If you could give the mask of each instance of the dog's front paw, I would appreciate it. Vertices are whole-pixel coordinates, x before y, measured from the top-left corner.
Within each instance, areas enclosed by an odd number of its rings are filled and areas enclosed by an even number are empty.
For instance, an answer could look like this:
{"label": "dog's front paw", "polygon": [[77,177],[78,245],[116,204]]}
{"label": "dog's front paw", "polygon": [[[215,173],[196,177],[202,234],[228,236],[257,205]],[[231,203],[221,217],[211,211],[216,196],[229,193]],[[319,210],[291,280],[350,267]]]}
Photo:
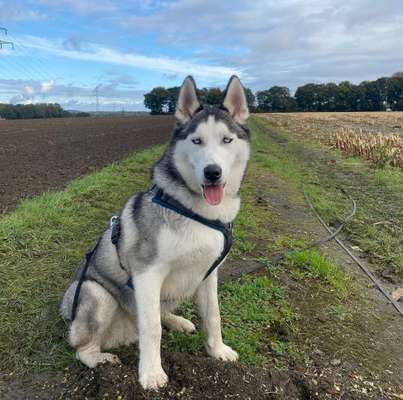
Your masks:
{"label": "dog's front paw", "polygon": [[239,356],[237,352],[235,351],[230,347],[222,343],[222,344],[213,348],[207,345],[206,346],[207,351],[209,355],[217,359],[225,361],[230,361],[234,362],[234,361],[238,360]]}
{"label": "dog's front paw", "polygon": [[141,385],[144,389],[158,390],[158,388],[165,386],[168,381],[168,377],[164,371],[161,366],[158,368],[153,368],[139,374],[139,381]]}

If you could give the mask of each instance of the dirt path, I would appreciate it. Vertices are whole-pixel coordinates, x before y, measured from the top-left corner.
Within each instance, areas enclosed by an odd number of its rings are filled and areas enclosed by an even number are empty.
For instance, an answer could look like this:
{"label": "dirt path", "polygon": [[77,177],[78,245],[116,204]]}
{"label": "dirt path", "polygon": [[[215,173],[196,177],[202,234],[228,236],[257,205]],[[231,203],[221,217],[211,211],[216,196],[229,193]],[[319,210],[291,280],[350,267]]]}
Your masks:
{"label": "dirt path", "polygon": [[34,196],[49,190],[59,189],[74,178],[86,174],[95,169],[101,168],[108,164],[121,160],[134,151],[144,149],[164,142],[169,138],[173,125],[173,118],[169,116],[143,116],[141,117],[71,118],[53,119],[0,121],[0,213],[13,210],[21,199]]}
{"label": "dirt path", "polygon": [[[282,286],[287,288],[290,300],[300,317],[299,324],[299,333],[296,339],[300,347],[305,349],[310,360],[300,372],[310,384],[310,387],[316,387],[320,398],[357,399],[391,399],[395,398],[391,393],[402,393],[403,372],[401,368],[403,353],[401,342],[403,335],[402,319],[396,311],[385,299],[351,259],[333,240],[320,248],[350,277],[352,292],[343,304],[339,304],[332,293],[325,293],[317,288],[316,282],[301,281],[292,277],[285,263],[276,269]],[[312,214],[302,196],[284,181],[274,176],[260,176],[260,183],[265,182],[258,199],[267,203],[278,218],[273,229],[278,234],[287,234],[296,237],[307,236],[312,240],[326,237],[327,233]],[[391,284],[384,281],[384,286],[390,291],[395,287]],[[347,215],[351,210],[346,210]]]}

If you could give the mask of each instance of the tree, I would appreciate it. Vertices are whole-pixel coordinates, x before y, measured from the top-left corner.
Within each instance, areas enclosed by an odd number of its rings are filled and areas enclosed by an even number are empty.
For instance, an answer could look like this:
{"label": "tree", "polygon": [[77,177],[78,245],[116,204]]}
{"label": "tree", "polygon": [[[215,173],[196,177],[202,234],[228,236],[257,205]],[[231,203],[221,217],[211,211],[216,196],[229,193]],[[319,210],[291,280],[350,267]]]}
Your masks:
{"label": "tree", "polygon": [[260,112],[282,112],[291,111],[295,110],[295,102],[290,95],[290,90],[286,87],[274,86],[268,90],[260,91],[256,93],[257,105],[257,110]]}
{"label": "tree", "polygon": [[359,106],[359,91],[357,86],[353,84],[348,81],[344,81],[340,83],[339,82],[335,105],[336,111],[356,111]]}
{"label": "tree", "polygon": [[55,103],[39,103],[37,104],[26,104],[28,105],[20,104],[0,104],[0,117],[8,119],[21,119],[44,118],[49,118],[68,117],[72,115],[63,109],[59,104]]}
{"label": "tree", "polygon": [[198,91],[198,97],[201,104],[209,104],[213,105],[216,104],[220,104],[222,103],[224,99],[224,95],[223,91],[219,88],[204,88]]}
{"label": "tree", "polygon": [[249,112],[255,112],[256,110],[256,100],[255,96],[250,88],[244,88],[246,98],[249,110],[251,111]]}
{"label": "tree", "polygon": [[386,100],[392,110],[403,110],[403,72],[401,77],[393,75],[393,77],[388,79],[386,90]]}
{"label": "tree", "polygon": [[144,94],[144,103],[145,107],[150,109],[151,114],[162,114],[167,106],[169,94],[167,90],[163,87],[156,87],[151,90],[151,92]]}
{"label": "tree", "polygon": [[175,111],[178,98],[180,89],[180,87],[172,87],[167,89],[168,94],[167,97],[167,112],[170,113],[174,113]]}
{"label": "tree", "polygon": [[300,87],[298,87],[295,93],[295,97],[299,110],[304,111],[317,111],[317,92],[315,84],[307,84]]}
{"label": "tree", "polygon": [[[269,89],[258,91],[255,96],[249,88],[244,88],[248,105],[251,112],[275,112],[310,111],[314,112],[323,111],[380,111],[388,107],[394,110],[403,110],[403,72],[398,72],[389,77],[382,77],[374,81],[363,81],[358,86],[346,80],[338,84],[332,83],[308,83],[297,88],[295,95],[291,97],[290,90],[286,87],[274,86]],[[145,95],[144,104],[154,114],[167,112],[174,113],[180,88],[174,87],[166,89],[162,87],[157,87]],[[201,104],[222,104],[225,93],[219,88],[197,89],[197,95]],[[43,117],[44,112],[49,112],[49,104],[44,108],[7,110],[3,108],[2,113],[21,113],[32,118],[38,118]],[[52,115],[59,113],[52,110]]]}
{"label": "tree", "polygon": [[360,102],[359,111],[379,111],[383,109],[383,101],[378,85],[375,81],[364,81],[359,84]]}

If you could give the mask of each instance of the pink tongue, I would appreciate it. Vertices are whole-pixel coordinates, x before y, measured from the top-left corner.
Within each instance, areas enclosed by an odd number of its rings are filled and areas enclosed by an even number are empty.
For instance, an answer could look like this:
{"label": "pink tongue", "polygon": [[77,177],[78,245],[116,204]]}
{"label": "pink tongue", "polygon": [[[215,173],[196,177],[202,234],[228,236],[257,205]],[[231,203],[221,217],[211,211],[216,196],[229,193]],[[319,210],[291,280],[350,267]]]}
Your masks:
{"label": "pink tongue", "polygon": [[207,201],[210,205],[218,205],[222,200],[224,196],[224,189],[223,185],[205,185],[203,188],[204,196]]}

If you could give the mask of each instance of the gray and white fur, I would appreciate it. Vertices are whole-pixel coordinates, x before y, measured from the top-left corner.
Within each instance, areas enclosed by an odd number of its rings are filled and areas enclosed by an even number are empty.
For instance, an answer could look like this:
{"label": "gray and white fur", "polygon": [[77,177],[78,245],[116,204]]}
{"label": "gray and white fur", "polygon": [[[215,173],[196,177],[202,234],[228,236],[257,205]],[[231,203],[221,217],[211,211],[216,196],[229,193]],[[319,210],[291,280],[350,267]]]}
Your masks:
{"label": "gray and white fur", "polygon": [[[110,228],[106,229],[92,258],[78,300],[76,318],[71,321],[73,299],[78,281],[79,271],[64,295],[60,308],[61,315],[69,322],[69,343],[76,349],[78,359],[91,368],[103,362],[119,362],[118,357],[103,351],[139,341],[140,358],[139,365],[139,380],[144,389],[157,389],[167,383],[168,378],[161,365],[160,347],[161,337],[161,322],[170,329],[191,332],[196,329],[193,323],[173,313],[183,299],[193,297],[198,308],[207,340],[205,346],[208,354],[215,358],[228,361],[236,361],[239,354],[223,343],[217,292],[217,269],[204,281],[205,273],[222,252],[224,241],[221,233],[152,202],[152,194],[147,192],[133,195],[126,203],[121,213],[121,233],[117,247],[112,244]],[[188,76],[181,87],[175,115],[177,121],[168,148],[152,170],[152,182],[173,198],[203,217],[228,223],[234,220],[240,208],[239,192],[250,155],[249,132],[245,124],[249,113],[243,88],[238,78],[234,76],[229,80],[223,105],[200,107],[193,78]],[[125,284],[132,278],[134,290]]]}

